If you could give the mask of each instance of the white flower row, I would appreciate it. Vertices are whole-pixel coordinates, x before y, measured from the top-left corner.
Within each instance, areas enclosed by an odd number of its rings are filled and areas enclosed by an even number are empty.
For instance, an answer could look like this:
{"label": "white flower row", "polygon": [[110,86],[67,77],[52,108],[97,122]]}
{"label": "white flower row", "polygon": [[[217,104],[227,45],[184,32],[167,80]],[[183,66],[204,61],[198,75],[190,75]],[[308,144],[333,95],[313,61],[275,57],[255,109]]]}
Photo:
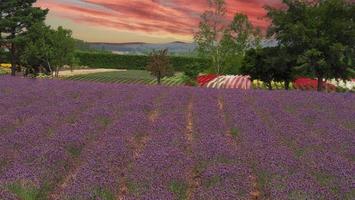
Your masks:
{"label": "white flower row", "polygon": [[355,90],[355,79],[354,79],[347,81],[333,79],[327,82],[334,85],[335,85],[335,86],[349,90]]}
{"label": "white flower row", "polygon": [[250,78],[249,76],[233,75],[223,75],[225,76],[220,76],[210,81],[206,86],[206,87],[211,88],[221,88],[240,89],[251,89],[251,83]]}

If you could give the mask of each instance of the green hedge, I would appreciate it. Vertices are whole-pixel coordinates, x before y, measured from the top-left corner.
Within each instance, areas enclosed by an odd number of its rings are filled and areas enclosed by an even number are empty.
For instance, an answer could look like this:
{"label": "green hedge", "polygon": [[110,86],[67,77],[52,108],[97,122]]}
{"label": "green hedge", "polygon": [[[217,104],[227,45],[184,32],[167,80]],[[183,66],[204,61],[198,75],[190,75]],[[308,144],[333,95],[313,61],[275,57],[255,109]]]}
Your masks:
{"label": "green hedge", "polygon": [[[78,64],[82,66],[87,66],[93,68],[103,68],[122,69],[139,70],[143,70],[148,63],[149,57],[145,55],[122,55],[106,53],[88,52],[76,52],[76,57],[78,60]],[[171,56],[170,59],[171,63],[176,71],[183,71],[191,65],[195,63],[204,66],[209,66],[209,61],[204,59],[189,57],[185,57]]]}
{"label": "green hedge", "polygon": [[[145,55],[122,55],[100,52],[89,52],[77,51],[75,54],[77,65],[82,66],[87,66],[91,68],[104,68],[119,69],[140,70],[144,70],[148,62],[149,57]],[[175,56],[171,56],[170,61],[176,71],[186,71],[187,68],[191,68],[191,66],[198,66],[202,68],[210,67],[210,63],[209,60],[199,58],[189,57]],[[6,63],[10,62],[9,56],[9,52],[0,52],[0,63]]]}

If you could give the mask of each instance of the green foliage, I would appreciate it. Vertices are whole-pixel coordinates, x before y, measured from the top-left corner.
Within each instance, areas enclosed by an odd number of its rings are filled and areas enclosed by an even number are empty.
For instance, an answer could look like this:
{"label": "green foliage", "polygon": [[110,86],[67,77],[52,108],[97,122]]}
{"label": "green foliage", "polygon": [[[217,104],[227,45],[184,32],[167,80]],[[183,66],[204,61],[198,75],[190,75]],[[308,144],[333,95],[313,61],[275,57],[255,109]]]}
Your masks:
{"label": "green foliage", "polygon": [[53,31],[51,36],[52,40],[52,48],[53,58],[51,62],[54,67],[55,65],[56,71],[56,76],[58,76],[59,70],[64,65],[69,65],[73,63],[74,61],[75,44],[75,40],[72,38],[72,34],[71,30],[69,30],[65,29],[60,26],[57,30]]}
{"label": "green foliage", "polygon": [[9,71],[6,69],[0,68],[0,75],[4,75],[9,74]]}
{"label": "green foliage", "polygon": [[292,80],[294,75],[293,62],[292,55],[288,54],[287,49],[279,46],[277,47],[270,47],[261,49],[252,49],[248,50],[242,64],[240,71],[243,74],[251,76],[253,80],[261,80],[270,89],[274,88],[272,82],[284,82],[285,89],[289,89],[290,83]]}
{"label": "green foliage", "polygon": [[100,188],[98,188],[94,190],[92,199],[94,200],[98,199],[105,200],[114,200],[115,198],[114,194],[110,191],[106,189]]}
{"label": "green foliage", "polygon": [[186,84],[184,85],[195,86],[197,85],[197,81],[196,80],[200,72],[202,72],[207,66],[203,64],[195,62],[196,63],[192,63],[186,68],[184,72],[184,76],[182,76],[182,81]]}
{"label": "green foliage", "polygon": [[209,189],[214,187],[219,183],[221,182],[222,178],[220,176],[214,175],[214,176],[207,178],[204,184],[204,186],[208,188]]}
{"label": "green foliage", "polygon": [[183,85],[192,86],[197,86],[198,83],[197,83],[196,79],[193,79],[188,76],[187,77],[184,73],[180,78],[181,82],[185,84]]}
{"label": "green foliage", "polygon": [[83,66],[87,66],[93,68],[101,68],[120,69],[143,70],[147,64],[148,62],[148,56],[142,55],[121,55],[109,53],[97,52],[88,52],[78,51],[75,53],[76,59],[77,57],[79,61],[79,65]]}
{"label": "green foliage", "polygon": [[241,69],[241,73],[246,75],[250,75],[252,79],[258,79],[266,83],[269,89],[272,89],[271,82],[275,79],[276,75],[276,69],[271,65],[269,65],[268,60],[269,56],[272,51],[269,47],[269,49],[265,48],[266,49],[252,49],[248,51],[243,62],[242,68]]}
{"label": "green foliage", "polygon": [[244,55],[239,55],[240,54],[236,55],[232,55],[228,56],[224,62],[225,67],[224,68],[223,73],[226,74],[240,74],[240,69],[242,65],[244,57]]}
{"label": "green foliage", "polygon": [[[47,65],[51,57],[51,52],[52,50],[50,46],[50,37],[51,31],[49,27],[44,25],[44,23],[37,23],[30,27],[28,31],[22,38],[23,41],[21,45],[20,58],[21,62],[25,67],[27,72],[31,71],[38,75],[39,72],[39,66]],[[48,69],[46,71],[50,72],[52,70]]]}
{"label": "green foliage", "polygon": [[65,148],[72,157],[77,158],[79,157],[82,151],[82,146],[71,145],[67,145]]}
{"label": "green foliage", "polygon": [[50,190],[50,187],[46,184],[40,188],[38,189],[32,185],[30,184],[26,184],[14,183],[9,185],[8,184],[8,189],[13,193],[19,198],[23,200],[46,200],[47,198],[47,196]]}
{"label": "green foliage", "polygon": [[176,199],[181,200],[187,200],[188,196],[187,192],[188,190],[188,185],[187,183],[182,181],[177,181],[175,180],[171,182],[169,188],[172,193],[176,196]]}
{"label": "green foliage", "polygon": [[330,72],[330,70],[326,63],[325,59],[325,55],[321,52],[316,49],[311,49],[306,51],[305,50],[304,54],[299,56],[298,61],[301,65],[300,65],[299,69],[303,69],[304,71],[308,71],[312,74],[313,74],[317,77],[322,76],[322,78],[325,74],[329,74]]}
{"label": "green foliage", "polygon": [[5,51],[2,49],[0,49],[0,63],[9,63],[10,61],[10,53]]}
{"label": "green foliage", "polygon": [[236,128],[232,128],[230,132],[231,134],[234,138],[238,137],[240,133],[238,129]]}
{"label": "green foliage", "polygon": [[[355,3],[345,0],[339,0],[295,1],[283,0],[286,9],[274,8],[268,7],[268,17],[272,20],[272,24],[269,30],[269,34],[274,36],[289,53],[292,52],[294,59],[294,65],[298,59],[300,66],[299,73],[304,74],[308,74],[313,77],[317,77],[320,84],[324,78],[329,79],[334,78],[347,79],[353,76],[352,72],[354,68],[353,64],[355,43],[355,14]],[[317,88],[321,90],[322,86]]]}
{"label": "green foliage", "polygon": [[[102,68],[119,69],[140,70],[144,70],[148,63],[149,57],[145,55],[121,55],[109,53],[99,52],[90,52],[76,51],[75,56],[78,60],[78,64],[82,66],[87,66],[93,68]],[[208,59],[204,59],[191,57],[184,57],[170,56],[170,62],[175,71],[184,71],[189,68],[190,64],[196,63],[200,66],[203,66],[210,62]]]}
{"label": "green foliage", "polygon": [[36,200],[38,195],[38,191],[34,187],[26,188],[25,188],[18,184],[12,184],[8,186],[8,189],[18,197],[25,200]]}
{"label": "green foliage", "polygon": [[72,64],[74,60],[74,56],[75,40],[71,36],[71,31],[64,29],[60,26],[56,31],[47,26],[42,23],[37,23],[32,26],[24,36],[25,45],[23,46],[23,50],[20,57],[22,61],[26,68],[36,68],[39,66],[45,66],[47,72],[49,73],[56,72],[56,76],[58,76],[58,71],[63,65],[68,64],[66,65]]}
{"label": "green foliage", "polygon": [[80,51],[96,51],[95,49],[91,48],[89,44],[86,42],[82,40],[76,39],[74,39],[75,46],[75,50]]}
{"label": "green foliage", "polygon": [[8,61],[8,53],[4,51],[6,50],[5,49],[0,47],[0,63],[4,63]]}
{"label": "green foliage", "polygon": [[195,42],[198,46],[197,50],[198,50],[200,56],[209,58],[212,62],[214,73],[220,74],[224,73],[237,72],[241,64],[241,57],[243,57],[245,52],[249,48],[258,46],[259,40],[259,31],[253,27],[246,15],[240,13],[236,13],[233,20],[229,25],[227,22],[225,0],[210,0],[209,3],[211,9],[204,12],[201,16],[201,20],[199,26],[199,31],[195,33],[194,38]]}
{"label": "green foliage", "polygon": [[171,66],[168,54],[168,50],[166,49],[164,50],[154,51],[150,54],[149,59],[148,65],[146,67],[147,71],[150,71],[151,75],[155,76],[159,85],[161,82],[161,78],[174,76],[174,72],[173,69]]}
{"label": "green foliage", "polygon": [[223,55],[222,51],[223,47],[222,39],[225,31],[227,27],[224,23],[220,23],[224,20],[226,13],[226,6],[224,0],[209,0],[210,10],[205,11],[201,16],[201,20],[199,26],[199,32],[195,33],[194,38],[195,42],[198,46],[197,50],[198,50],[200,56],[211,58],[212,62],[215,72],[219,74],[222,68]]}
{"label": "green foliage", "polygon": [[0,45],[6,45],[10,50],[12,69],[12,75],[15,75],[16,63],[18,63],[18,56],[16,51],[18,45],[22,45],[25,43],[21,38],[24,33],[34,24],[44,21],[47,14],[48,10],[43,10],[37,7],[32,7],[36,0],[24,0],[20,1],[16,0],[8,0],[6,1],[1,1],[0,8],[0,34],[1,36],[0,41]]}

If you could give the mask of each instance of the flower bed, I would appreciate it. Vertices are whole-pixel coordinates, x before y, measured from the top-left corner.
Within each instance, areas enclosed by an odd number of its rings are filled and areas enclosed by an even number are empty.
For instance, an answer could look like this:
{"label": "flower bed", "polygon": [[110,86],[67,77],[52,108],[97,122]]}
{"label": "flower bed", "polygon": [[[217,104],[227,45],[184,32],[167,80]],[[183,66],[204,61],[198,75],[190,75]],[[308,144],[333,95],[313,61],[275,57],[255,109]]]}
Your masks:
{"label": "flower bed", "polygon": [[[304,90],[317,90],[317,86],[318,84],[317,80],[309,78],[297,78],[293,83],[293,85],[295,89]],[[327,89],[325,90],[328,91],[332,92],[336,91],[336,86],[332,84],[328,83],[324,83],[323,89]]]}
{"label": "flower bed", "polygon": [[206,75],[202,75],[197,78],[197,82],[199,85],[200,86],[204,86],[209,82],[218,77],[218,75],[212,74],[208,74]]}
{"label": "flower bed", "polygon": [[3,68],[11,68],[12,65],[7,63],[0,63],[0,67]]}
{"label": "flower bed", "polygon": [[219,76],[215,75],[202,75],[197,78],[199,85],[205,87],[210,88],[214,88],[239,89],[251,89],[251,83],[250,78],[249,76],[231,75],[223,75]]}

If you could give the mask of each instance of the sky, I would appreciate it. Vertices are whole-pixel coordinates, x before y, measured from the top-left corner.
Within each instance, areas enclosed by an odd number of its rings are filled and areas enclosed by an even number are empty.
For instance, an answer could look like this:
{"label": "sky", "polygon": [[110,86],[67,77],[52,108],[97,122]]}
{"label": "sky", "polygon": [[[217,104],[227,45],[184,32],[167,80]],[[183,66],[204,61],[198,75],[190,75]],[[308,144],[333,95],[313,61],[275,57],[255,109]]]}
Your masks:
{"label": "sky", "polygon": [[[50,10],[46,20],[47,24],[53,27],[61,26],[72,30],[75,38],[90,42],[100,42],[119,43],[134,42],[163,43],[176,41],[189,42],[193,41],[193,33],[197,31],[200,16],[208,7],[208,0],[38,0],[35,6],[46,8]],[[264,9],[264,5],[278,6],[281,0],[226,0],[227,8],[227,15],[230,20],[236,12],[245,13],[254,25],[259,27],[265,30],[269,23],[265,17],[266,13]]]}

